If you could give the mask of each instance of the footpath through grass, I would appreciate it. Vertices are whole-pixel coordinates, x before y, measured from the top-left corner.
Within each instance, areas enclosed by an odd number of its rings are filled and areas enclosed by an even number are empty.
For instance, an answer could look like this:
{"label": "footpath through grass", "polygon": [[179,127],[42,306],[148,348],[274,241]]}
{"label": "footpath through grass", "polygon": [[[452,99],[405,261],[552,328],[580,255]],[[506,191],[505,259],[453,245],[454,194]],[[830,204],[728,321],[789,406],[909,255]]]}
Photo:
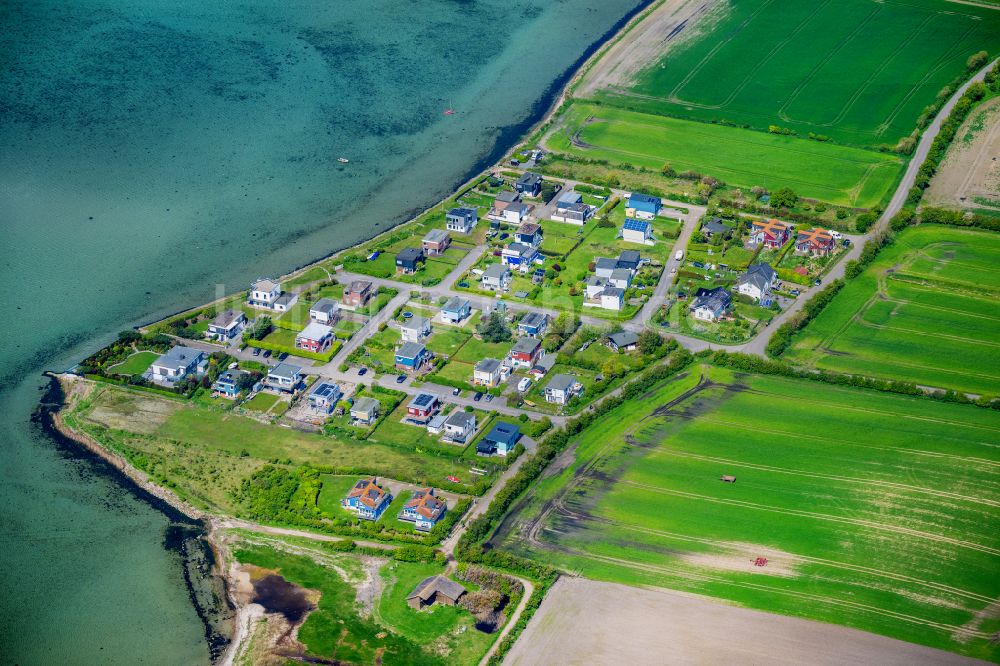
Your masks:
{"label": "footpath through grass", "polygon": [[[728,599],[752,607],[849,626],[994,661],[1000,654],[988,638],[1000,629],[1000,619],[992,611],[1000,594],[1000,531],[993,529],[1000,506],[1000,414],[985,409],[770,376],[745,376],[706,366],[702,384],[697,370],[658,387],[641,400],[626,404],[590,427],[506,522],[493,544],[591,577],[633,584],[652,584]],[[736,483],[721,482],[721,475],[735,475]]]}
{"label": "footpath through grass", "polygon": [[809,367],[909,381],[922,385],[995,396],[1000,388],[1000,236],[994,233],[930,225],[905,229],[858,278],[851,280],[821,314],[804,329],[786,355],[789,360]]}

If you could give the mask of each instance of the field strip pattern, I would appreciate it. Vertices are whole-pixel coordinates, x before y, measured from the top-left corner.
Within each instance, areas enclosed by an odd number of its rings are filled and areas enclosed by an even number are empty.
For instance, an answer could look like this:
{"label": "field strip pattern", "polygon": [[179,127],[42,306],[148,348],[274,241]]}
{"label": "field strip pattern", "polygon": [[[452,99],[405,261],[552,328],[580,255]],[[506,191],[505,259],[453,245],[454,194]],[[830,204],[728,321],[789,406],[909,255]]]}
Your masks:
{"label": "field strip pattern", "polygon": [[712,462],[728,464],[744,468],[812,478],[867,485],[871,485],[914,492],[944,498],[964,501],[996,507],[1000,507],[1000,501],[966,495],[906,484],[884,481],[870,478],[856,477],[808,472],[804,470],[791,469],[717,457],[660,448],[655,451],[655,455],[673,456],[706,462]]}
{"label": "field strip pattern", "polygon": [[772,506],[743,500],[725,499],[626,480],[618,480],[620,484],[643,489],[653,492],[707,502],[741,507],[756,510],[772,512],[871,528],[909,536],[924,540],[944,543],[1000,557],[1000,549],[969,541],[869,520],[836,516],[830,514]]}

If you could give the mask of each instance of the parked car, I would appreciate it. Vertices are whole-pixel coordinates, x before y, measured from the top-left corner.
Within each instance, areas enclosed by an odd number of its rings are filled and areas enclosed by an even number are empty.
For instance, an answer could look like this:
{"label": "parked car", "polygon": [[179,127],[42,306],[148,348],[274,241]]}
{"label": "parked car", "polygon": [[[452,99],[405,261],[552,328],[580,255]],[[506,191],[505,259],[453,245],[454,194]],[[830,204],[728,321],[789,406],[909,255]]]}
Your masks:
{"label": "parked car", "polygon": [[517,386],[517,391],[522,392],[522,393],[526,391],[530,388],[531,384],[531,380],[525,377],[520,380]]}
{"label": "parked car", "polygon": [[287,359],[289,355],[287,352],[281,352],[278,358],[279,361],[283,361]]}
{"label": "parked car", "polygon": [[266,358],[267,358],[271,357],[272,353],[272,351],[270,350],[265,350],[263,353],[263,357]]}
{"label": "parked car", "polygon": [[259,356],[261,353],[261,349],[259,348],[253,348],[252,353],[253,356]]}
{"label": "parked car", "polygon": [[847,248],[850,247],[851,243],[850,239],[845,238],[842,243],[843,247]]}
{"label": "parked car", "polygon": [[397,384],[401,384],[405,382],[406,378],[407,378],[405,374],[402,374],[397,376],[396,380],[395,380]]}
{"label": "parked car", "polygon": [[508,238],[509,236],[509,234],[505,232],[503,233],[501,233],[499,237],[499,240],[504,240]]}
{"label": "parked car", "polygon": [[816,286],[820,286],[821,285],[821,281],[820,279],[816,279],[814,282],[815,287]]}
{"label": "parked car", "polygon": [[794,296],[799,296],[801,292],[799,289],[793,289],[790,293]]}
{"label": "parked car", "polygon": [[487,403],[492,402],[492,401],[494,398],[493,394],[486,394],[485,396],[485,400]]}
{"label": "parked car", "polygon": [[452,395],[456,396],[460,395],[461,389],[457,388],[454,388],[452,392]]}
{"label": "parked car", "polygon": [[366,374],[368,370],[366,367],[363,366],[358,369],[358,376],[362,376]]}
{"label": "parked car", "polygon": [[473,397],[473,400],[476,402],[480,401],[483,397],[483,393],[481,392],[476,392]]}

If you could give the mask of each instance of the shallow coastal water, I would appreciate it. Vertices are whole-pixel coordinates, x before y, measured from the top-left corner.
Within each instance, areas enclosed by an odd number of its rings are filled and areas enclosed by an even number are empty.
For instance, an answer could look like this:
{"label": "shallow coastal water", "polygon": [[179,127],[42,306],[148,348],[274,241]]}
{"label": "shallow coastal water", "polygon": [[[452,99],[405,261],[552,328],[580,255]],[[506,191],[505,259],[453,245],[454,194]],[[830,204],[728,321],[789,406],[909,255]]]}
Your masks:
{"label": "shallow coastal water", "polygon": [[68,367],[124,328],[244,287],[253,277],[283,272],[371,235],[430,205],[508,144],[546,107],[561,76],[637,4],[638,0],[470,0],[214,3],[128,0],[25,1],[0,3],[0,225],[5,243],[0,262],[6,327],[0,354],[0,637],[5,663],[203,663],[210,659],[205,629],[190,600],[180,554],[171,544],[181,523],[122,486],[116,476],[90,458],[56,443],[30,417],[46,387],[39,371]]}

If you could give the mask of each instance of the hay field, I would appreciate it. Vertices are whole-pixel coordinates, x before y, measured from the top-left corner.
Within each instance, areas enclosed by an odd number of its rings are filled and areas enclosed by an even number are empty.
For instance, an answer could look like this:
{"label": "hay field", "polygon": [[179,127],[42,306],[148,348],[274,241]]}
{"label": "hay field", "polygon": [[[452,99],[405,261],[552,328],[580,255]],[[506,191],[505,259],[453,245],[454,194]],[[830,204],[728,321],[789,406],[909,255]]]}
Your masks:
{"label": "hay field", "polygon": [[[844,625],[971,656],[996,660],[1000,653],[988,640],[1000,627],[1000,532],[995,527],[1000,504],[1000,414],[985,409],[768,376],[743,376],[709,366],[651,390],[647,398],[626,404],[584,432],[501,527],[493,544],[597,579],[672,588],[722,598],[745,606]],[[722,474],[736,475],[736,484],[719,481]]]}
{"label": "hay field", "polygon": [[922,385],[995,396],[1000,388],[1000,238],[994,233],[923,224],[900,233],[891,247],[885,248],[861,276],[850,281],[830,305],[799,335],[785,358],[810,367],[909,381]]}
{"label": "hay field", "polygon": [[903,160],[895,155],[724,126],[677,119],[576,101],[562,115],[557,129],[545,139],[549,150],[581,158],[658,170],[668,163],[678,172],[689,170],[712,176],[729,184],[747,188],[757,185],[773,190],[788,186],[801,196],[852,207],[869,207],[878,203],[895,184],[903,168]]}

